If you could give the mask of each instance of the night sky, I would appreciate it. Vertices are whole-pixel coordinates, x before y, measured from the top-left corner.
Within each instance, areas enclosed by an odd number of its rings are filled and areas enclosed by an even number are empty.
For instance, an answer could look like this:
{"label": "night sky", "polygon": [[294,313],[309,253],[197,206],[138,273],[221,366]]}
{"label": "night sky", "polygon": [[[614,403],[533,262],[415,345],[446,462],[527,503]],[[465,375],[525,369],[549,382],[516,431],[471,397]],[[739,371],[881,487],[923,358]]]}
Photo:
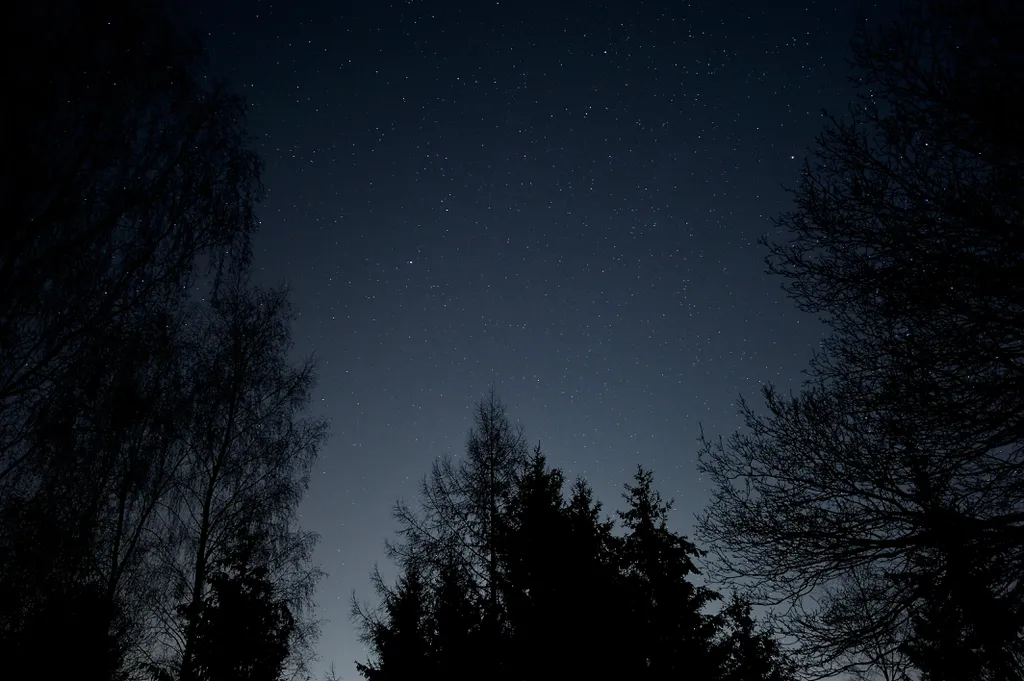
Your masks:
{"label": "night sky", "polygon": [[345,679],[357,679],[352,660],[367,658],[349,618],[349,593],[372,599],[368,575],[376,561],[391,576],[382,543],[396,530],[390,511],[398,497],[411,498],[435,456],[463,452],[473,404],[493,385],[532,442],[540,441],[552,464],[588,478],[610,512],[638,462],[653,469],[658,489],[677,500],[675,527],[687,533],[708,492],[694,465],[700,423],[711,434],[726,434],[737,425],[736,396],[756,398],[762,381],[793,389],[824,329],[812,318],[798,313],[764,270],[758,236],[774,232],[770,219],[790,204],[781,184],[795,184],[805,153],[822,125],[821,108],[841,113],[851,93],[844,59],[861,7],[852,0],[833,2],[457,2],[275,2],[192,0],[191,12],[207,37],[214,71],[243,91],[251,105],[250,129],[267,164],[255,266],[265,283],[289,282],[300,317],[294,327],[297,356],[315,352],[321,370],[315,410],[328,416],[333,428],[303,507],[303,524],[323,536],[316,558],[329,574],[317,596],[324,623],[318,672],[334,662]]}

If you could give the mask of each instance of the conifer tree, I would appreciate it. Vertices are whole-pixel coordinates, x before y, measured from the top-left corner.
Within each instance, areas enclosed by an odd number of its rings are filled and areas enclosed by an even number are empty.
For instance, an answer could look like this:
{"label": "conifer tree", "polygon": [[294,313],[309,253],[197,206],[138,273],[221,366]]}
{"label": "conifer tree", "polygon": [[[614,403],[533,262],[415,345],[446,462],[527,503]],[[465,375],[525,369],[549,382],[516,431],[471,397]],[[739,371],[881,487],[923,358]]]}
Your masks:
{"label": "conifer tree", "polygon": [[693,543],[668,528],[666,521],[673,501],[665,502],[654,488],[652,473],[638,466],[632,485],[627,484],[624,496],[628,506],[617,514],[627,532],[620,542],[619,557],[630,606],[628,644],[635,655],[639,678],[662,679],[687,673],[710,678],[717,669],[711,650],[715,629],[713,620],[702,612],[705,606],[719,597],[712,590],[692,584],[689,579],[698,573],[694,560],[702,554]]}
{"label": "conifer tree", "polygon": [[279,681],[290,650],[290,642],[296,623],[289,607],[270,579],[269,571],[259,558],[260,546],[266,539],[257,535],[251,535],[239,542],[239,546],[213,565],[213,569],[208,577],[209,590],[198,610],[193,659],[195,678],[201,681]]}
{"label": "conifer tree", "polygon": [[373,658],[369,663],[357,663],[357,670],[367,681],[384,681],[414,678],[414,674],[425,675],[431,666],[428,627],[429,607],[429,585],[424,581],[423,569],[414,562],[407,564],[394,588],[385,585],[378,570],[374,571],[372,581],[380,599],[383,613],[370,612],[356,601],[353,593],[353,615],[358,621],[361,628],[361,640],[371,649]]}
{"label": "conifer tree", "polygon": [[753,617],[750,603],[734,594],[718,618],[719,634],[715,650],[722,664],[721,681],[790,681],[795,678],[793,665],[786,657],[779,643],[770,632],[759,628]]}
{"label": "conifer tree", "polygon": [[438,568],[431,596],[431,614],[428,621],[433,667],[438,677],[457,681],[468,681],[484,675],[494,679],[507,661],[495,656],[493,643],[486,628],[486,607],[472,573],[462,562],[457,551],[451,550]]}
{"label": "conifer tree", "polygon": [[518,663],[518,674],[529,674],[536,658],[543,657],[548,659],[547,671],[556,677],[570,671],[568,651],[562,640],[576,630],[575,613],[566,608],[565,598],[572,580],[571,566],[567,564],[567,542],[570,530],[562,492],[564,477],[560,470],[549,468],[539,446],[535,450],[524,472],[519,478],[504,521],[505,527],[502,540],[503,596],[512,644],[511,662]]}
{"label": "conifer tree", "polygon": [[[657,681],[688,676],[715,681],[789,681],[788,668],[772,636],[756,627],[748,607],[734,606],[721,617],[708,616],[703,609],[719,596],[690,581],[698,577],[695,561],[701,554],[694,544],[668,527],[670,506],[654,488],[652,474],[640,467],[625,492],[626,508],[618,513],[622,532],[617,533],[614,520],[601,517],[601,505],[584,479],[576,479],[566,500],[564,472],[550,466],[538,445],[516,470],[500,500],[491,544],[474,538],[471,522],[456,526],[457,509],[475,508],[453,493],[470,487],[455,487],[449,475],[458,469],[471,482],[479,467],[445,468],[425,489],[426,512],[398,514],[405,524],[405,543],[391,548],[403,571],[394,587],[385,586],[376,570],[372,579],[381,604],[377,611],[354,604],[353,614],[371,650],[371,659],[357,668],[368,681],[387,681],[428,676],[459,681],[482,678],[521,681],[538,678],[623,678]],[[473,549],[495,546],[494,571],[489,571],[489,554]],[[493,630],[492,602],[498,603],[501,629]],[[493,575],[496,594],[486,586]]]}
{"label": "conifer tree", "polygon": [[[631,609],[625,582],[620,566],[619,550],[623,544],[613,535],[614,520],[602,517],[602,503],[594,497],[593,490],[583,478],[577,478],[572,487],[565,511],[570,529],[565,544],[564,558],[571,580],[565,592],[565,608],[575,616],[569,645],[573,658],[574,670],[583,678],[627,678],[634,672],[629,666],[629,650],[622,643],[622,632],[629,630]],[[594,650],[602,651],[599,655],[592,654]]]}
{"label": "conifer tree", "polygon": [[478,403],[474,412],[474,427],[469,433],[465,456],[456,462],[449,455],[437,461],[421,489],[421,509],[417,510],[401,502],[395,509],[400,524],[400,541],[388,544],[389,555],[398,562],[419,561],[432,570],[457,569],[462,580],[476,589],[472,600],[483,609],[477,646],[499,661],[508,657],[499,652],[505,641],[506,625],[501,590],[502,573],[501,542],[507,507],[528,456],[522,427],[511,422],[504,406],[493,391]]}

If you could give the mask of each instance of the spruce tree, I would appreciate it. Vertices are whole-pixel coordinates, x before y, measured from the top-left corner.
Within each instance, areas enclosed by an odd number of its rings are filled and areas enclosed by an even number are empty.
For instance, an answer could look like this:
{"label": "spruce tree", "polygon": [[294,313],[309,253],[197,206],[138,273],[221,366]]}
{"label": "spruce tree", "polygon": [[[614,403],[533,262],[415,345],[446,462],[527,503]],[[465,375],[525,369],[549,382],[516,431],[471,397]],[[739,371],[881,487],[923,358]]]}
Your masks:
{"label": "spruce tree", "polygon": [[721,681],[792,681],[795,677],[795,669],[770,631],[766,631],[757,626],[750,603],[733,594],[729,602],[718,617],[719,635],[715,648],[721,663]]}
{"label": "spruce tree", "polygon": [[406,565],[394,588],[385,585],[378,570],[374,571],[373,582],[381,602],[381,612],[370,612],[353,599],[353,616],[359,620],[361,639],[371,650],[372,660],[367,663],[356,663],[358,672],[369,681],[387,681],[413,678],[415,674],[425,674],[431,667],[429,633],[430,585],[426,582],[421,567],[414,562]]}
{"label": "spruce tree", "polygon": [[627,532],[620,542],[619,557],[630,608],[626,637],[635,657],[638,679],[666,679],[686,673],[711,678],[717,669],[711,649],[715,629],[713,620],[702,612],[705,606],[719,597],[716,593],[688,580],[699,573],[694,561],[702,554],[694,544],[668,528],[667,521],[673,502],[663,500],[653,486],[653,474],[639,466],[632,485],[627,484],[624,496],[628,506],[617,514]]}
{"label": "spruce tree", "polygon": [[432,665],[437,678],[444,678],[453,681],[466,681],[484,676],[494,679],[496,671],[506,666],[505,660],[495,657],[493,643],[486,628],[486,604],[482,602],[479,589],[471,573],[461,561],[458,552],[453,550],[448,553],[437,570],[431,597],[431,612],[428,623]]}
{"label": "spruce tree", "polygon": [[566,610],[564,599],[571,582],[571,574],[566,563],[566,546],[569,530],[562,492],[564,477],[560,470],[549,468],[538,445],[524,472],[519,478],[504,521],[505,528],[502,541],[503,593],[512,648],[510,660],[516,667],[517,678],[534,671],[535,660],[542,658],[548,660],[547,671],[557,676],[568,672],[566,649],[562,638],[573,633],[573,613]]}

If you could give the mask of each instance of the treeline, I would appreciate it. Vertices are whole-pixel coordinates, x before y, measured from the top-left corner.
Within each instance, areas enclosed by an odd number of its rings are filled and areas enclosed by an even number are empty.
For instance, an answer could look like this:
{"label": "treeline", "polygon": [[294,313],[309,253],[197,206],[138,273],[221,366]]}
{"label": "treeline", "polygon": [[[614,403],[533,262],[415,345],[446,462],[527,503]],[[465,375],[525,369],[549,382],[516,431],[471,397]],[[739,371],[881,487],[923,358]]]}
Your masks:
{"label": "treeline", "polygon": [[7,674],[88,679],[276,679],[307,666],[316,629],[308,607],[319,573],[308,564],[315,537],[296,526],[295,515],[325,424],[302,415],[314,383],[313,365],[290,366],[290,315],[286,292],[258,288],[248,278],[250,239],[258,224],[253,210],[262,193],[259,158],[249,149],[243,103],[222,86],[208,82],[198,44],[177,29],[160,4],[101,0],[25,3],[9,8],[3,24],[4,64],[0,252],[0,659]]}
{"label": "treeline", "polygon": [[423,482],[419,507],[399,504],[395,511],[401,527],[398,539],[387,547],[401,571],[396,584],[388,585],[376,571],[373,580],[381,606],[367,609],[353,595],[353,614],[374,657],[357,668],[366,679],[380,681],[419,678],[471,679],[590,678],[666,679],[686,677],[727,681],[783,681],[793,678],[793,668],[773,636],[754,622],[749,604],[733,597],[713,614],[708,609],[721,595],[696,583],[698,547],[667,526],[671,504],[655,490],[652,473],[639,467],[624,494],[625,506],[614,519],[602,517],[601,505],[583,478],[568,485],[562,470],[550,467],[538,445],[530,452],[521,428],[513,425],[494,393],[478,404],[464,457],[439,459]]}

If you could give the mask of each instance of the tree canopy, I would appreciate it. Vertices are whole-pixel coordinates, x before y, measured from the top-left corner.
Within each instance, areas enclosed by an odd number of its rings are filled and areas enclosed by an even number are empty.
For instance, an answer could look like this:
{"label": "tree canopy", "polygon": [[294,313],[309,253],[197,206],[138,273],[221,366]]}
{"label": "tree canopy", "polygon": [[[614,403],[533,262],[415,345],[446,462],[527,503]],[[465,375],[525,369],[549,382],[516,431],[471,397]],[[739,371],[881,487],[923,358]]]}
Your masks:
{"label": "tree canopy", "polygon": [[[209,80],[200,40],[178,22],[177,9],[161,2],[47,0],[11,7],[3,22],[5,94],[2,109],[0,199],[5,221],[0,238],[0,650],[8,669],[30,669],[52,652],[56,632],[80,676],[91,679],[208,679],[279,678],[278,668],[304,669],[316,629],[308,607],[319,572],[309,564],[316,537],[298,527],[295,510],[306,488],[308,469],[326,433],[323,421],[303,415],[316,377],[312,362],[292,367],[288,292],[255,287],[250,278],[250,240],[257,227],[256,205],[262,196],[261,164],[247,133],[245,103],[225,85]],[[247,545],[245,562],[234,560]]]}
{"label": "tree canopy", "polygon": [[777,221],[788,240],[769,243],[768,267],[801,309],[818,315],[832,328],[797,395],[765,388],[765,414],[743,402],[744,429],[726,440],[705,439],[700,467],[715,482],[712,500],[697,534],[715,552],[716,576],[743,589],[756,603],[785,604],[777,623],[794,638],[810,673],[893,670],[904,677],[912,667],[928,679],[1022,677],[1021,577],[1023,510],[1021,404],[1024,256],[1023,57],[1017,35],[1024,27],[1024,12],[1017,2],[920,0],[902,3],[894,21],[873,32],[864,29],[854,44],[854,77],[862,95],[845,117],[830,117],[793,193],[796,207]]}
{"label": "tree canopy", "polygon": [[[601,517],[601,506],[584,480],[578,478],[566,493],[564,472],[549,465],[539,446],[526,456],[522,429],[512,423],[492,391],[476,408],[477,423],[466,444],[469,455],[458,468],[441,461],[424,481],[420,509],[404,503],[396,507],[400,538],[389,546],[400,572],[396,585],[387,585],[377,571],[371,577],[380,605],[366,606],[353,597],[353,616],[372,655],[357,667],[365,679],[381,681],[431,677],[463,679],[602,678],[662,679],[688,675],[724,681],[780,681],[793,678],[790,664],[770,631],[754,623],[749,607],[737,603],[721,614],[708,611],[719,594],[690,580],[700,576],[695,562],[701,553],[694,544],[668,526],[671,505],[655,490],[651,472],[639,467],[626,489],[618,523]],[[487,523],[438,521],[438,510],[479,508]],[[485,542],[478,539],[479,527],[494,528]],[[473,517],[466,511],[441,517],[452,519]],[[471,508],[464,499],[483,499]],[[450,481],[456,470],[461,486]],[[488,440],[486,433],[502,435]],[[507,477],[492,475],[500,469]]]}

